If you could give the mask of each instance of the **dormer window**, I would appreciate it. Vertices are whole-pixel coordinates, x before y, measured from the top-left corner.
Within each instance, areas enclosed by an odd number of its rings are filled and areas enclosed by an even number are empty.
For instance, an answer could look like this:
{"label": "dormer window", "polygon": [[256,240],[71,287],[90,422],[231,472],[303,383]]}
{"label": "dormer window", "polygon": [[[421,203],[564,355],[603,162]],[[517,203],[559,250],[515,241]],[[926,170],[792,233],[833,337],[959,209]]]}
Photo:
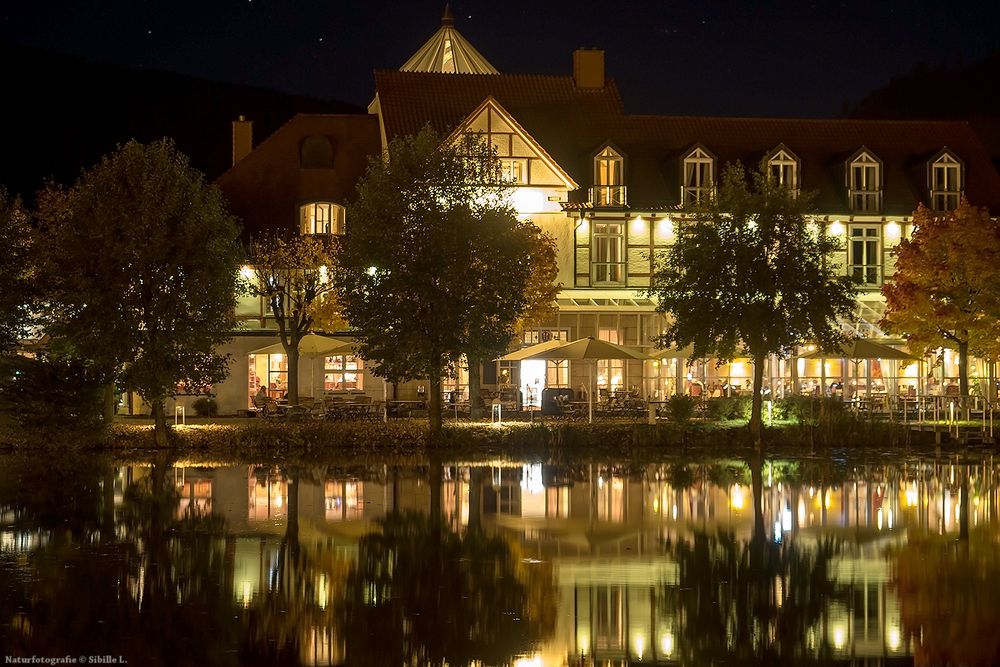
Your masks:
{"label": "dormer window", "polygon": [[314,202],[300,206],[300,230],[302,234],[343,234],[345,229],[345,208],[339,204],[328,202]]}
{"label": "dormer window", "polygon": [[876,213],[881,210],[882,202],[882,162],[869,152],[863,149],[850,160],[847,165],[847,182],[848,194],[851,210],[864,213]]}
{"label": "dormer window", "polygon": [[949,211],[958,208],[963,186],[962,162],[950,151],[945,150],[934,160],[929,164],[929,178],[930,200],[932,209],[936,211]]}
{"label": "dormer window", "polygon": [[768,173],[773,182],[780,186],[793,192],[797,192],[799,188],[798,172],[799,168],[799,159],[790,151],[781,144],[772,151],[767,160],[767,167]]}
{"label": "dormer window", "polygon": [[328,169],[333,168],[333,147],[329,138],[325,136],[316,135],[306,137],[302,140],[299,147],[300,151],[300,165],[303,168],[316,169]]}
{"label": "dormer window", "polygon": [[715,158],[703,149],[698,146],[686,155],[683,160],[683,182],[681,196],[681,205],[697,205],[711,194],[714,183],[714,168]]}
{"label": "dormer window", "polygon": [[623,177],[624,160],[620,154],[608,145],[594,157],[594,184],[591,195],[591,199],[595,206],[620,207],[626,204]]}

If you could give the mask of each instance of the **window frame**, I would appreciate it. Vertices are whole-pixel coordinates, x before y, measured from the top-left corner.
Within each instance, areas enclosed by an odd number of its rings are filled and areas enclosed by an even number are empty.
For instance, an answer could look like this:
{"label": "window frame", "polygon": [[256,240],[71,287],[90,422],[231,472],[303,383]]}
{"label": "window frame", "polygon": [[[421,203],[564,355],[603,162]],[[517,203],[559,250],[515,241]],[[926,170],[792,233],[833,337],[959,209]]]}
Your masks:
{"label": "window frame", "polygon": [[591,188],[591,201],[595,206],[610,207],[622,207],[626,205],[625,178],[625,159],[621,152],[610,145],[606,145],[595,154],[593,160],[593,184]]}
{"label": "window frame", "polygon": [[[302,202],[298,208],[299,226],[299,232],[304,235],[344,235],[346,228],[346,209],[343,205],[336,202],[324,200]],[[316,212],[325,209],[327,216],[326,220],[320,220]],[[311,208],[315,213],[307,219],[307,212]],[[321,228],[330,230],[328,231],[316,231]]]}
{"label": "window frame", "polygon": [[[928,180],[929,202],[931,209],[938,212],[945,212],[953,210],[958,207],[964,188],[964,163],[952,151],[945,149],[928,163]],[[954,185],[954,187],[941,188],[938,179],[939,170],[944,174],[954,173],[954,178],[946,177],[946,186]],[[939,206],[939,202],[944,206]]]}
{"label": "window frame", "polygon": [[[323,385],[324,391],[364,391],[365,379],[365,371],[364,360],[355,353],[323,356]],[[347,375],[354,375],[353,386],[348,386]],[[338,368],[335,361],[331,366],[331,360],[341,359],[341,364]],[[348,358],[354,359],[353,367],[349,367]]]}
{"label": "window frame", "polygon": [[[624,285],[627,274],[626,225],[624,221],[611,221],[591,220],[591,280],[593,285]],[[611,227],[616,227],[618,231],[610,231]]]}
{"label": "window frame", "polygon": [[[715,167],[716,157],[701,146],[695,146],[683,157],[681,165],[681,206],[697,205],[703,201],[703,197],[709,197],[714,192],[715,182]],[[689,184],[689,167],[691,167],[691,174],[696,176],[696,184]],[[707,171],[707,184],[704,180]]]}
{"label": "window frame", "polygon": [[[851,224],[847,232],[848,275],[859,285],[863,287],[876,287],[882,285],[883,257],[883,235],[882,224]],[[855,243],[862,243],[861,249],[863,262],[856,262]],[[855,234],[862,231],[860,235]]]}
{"label": "window frame", "polygon": [[[773,179],[775,175],[775,167],[779,168],[777,173],[778,179],[777,184],[793,193],[799,193],[801,179],[800,172],[801,162],[797,155],[788,149],[784,144],[780,144],[769,153],[766,159],[768,177]],[[788,182],[790,176],[791,183]]]}
{"label": "window frame", "polygon": [[[849,205],[851,210],[860,213],[878,213],[882,211],[883,193],[883,178],[884,170],[882,161],[870,151],[863,148],[854,155],[846,164],[845,184],[847,188]],[[857,178],[859,170],[861,174],[863,182],[859,183]],[[874,170],[874,176],[870,177],[869,170]]]}

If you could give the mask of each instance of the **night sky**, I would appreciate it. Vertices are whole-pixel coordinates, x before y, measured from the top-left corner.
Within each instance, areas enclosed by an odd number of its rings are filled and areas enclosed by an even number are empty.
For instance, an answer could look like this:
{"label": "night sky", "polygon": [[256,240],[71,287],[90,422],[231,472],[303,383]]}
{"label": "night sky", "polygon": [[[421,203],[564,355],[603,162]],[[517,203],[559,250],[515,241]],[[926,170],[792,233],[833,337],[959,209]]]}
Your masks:
{"label": "night sky", "polygon": [[[452,3],[459,30],[502,72],[570,73],[572,49],[588,45],[606,49],[608,73],[618,81],[628,111],[636,113],[833,116],[868,93],[922,62],[931,67],[967,63],[1000,49],[1000,2],[881,2],[877,0],[819,3],[797,2],[690,2],[537,0],[533,2],[460,0]],[[377,0],[40,0],[1,3],[0,39],[105,62],[188,74],[366,105],[373,92],[372,69],[398,67],[438,28],[444,2],[421,0],[394,3]]]}

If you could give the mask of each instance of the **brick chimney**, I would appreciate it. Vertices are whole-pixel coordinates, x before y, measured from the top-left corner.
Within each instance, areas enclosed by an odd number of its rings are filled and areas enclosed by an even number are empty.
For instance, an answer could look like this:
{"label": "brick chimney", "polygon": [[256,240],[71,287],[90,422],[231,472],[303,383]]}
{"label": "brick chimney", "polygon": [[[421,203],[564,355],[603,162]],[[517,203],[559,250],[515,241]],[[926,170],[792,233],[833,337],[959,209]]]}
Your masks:
{"label": "brick chimney", "polygon": [[252,128],[252,121],[246,120],[244,115],[239,115],[237,120],[232,122],[232,164],[235,165],[247,155],[253,149]]}
{"label": "brick chimney", "polygon": [[579,48],[573,52],[573,74],[576,87],[582,89],[603,89],[605,84],[604,51],[596,48],[589,49]]}

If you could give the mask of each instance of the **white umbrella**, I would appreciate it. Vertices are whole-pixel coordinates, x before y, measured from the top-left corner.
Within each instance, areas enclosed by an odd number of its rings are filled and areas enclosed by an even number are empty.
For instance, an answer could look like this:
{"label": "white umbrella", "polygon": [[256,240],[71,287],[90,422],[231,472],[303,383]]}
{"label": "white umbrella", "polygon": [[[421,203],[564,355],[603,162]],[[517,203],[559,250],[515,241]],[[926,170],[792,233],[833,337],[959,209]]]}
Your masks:
{"label": "white umbrella", "polygon": [[[606,341],[596,339],[592,337],[587,337],[570,342],[551,341],[531,347],[501,358],[505,360],[534,359],[563,360],[588,360],[621,359],[649,360],[650,356],[638,350]],[[593,365],[591,365],[591,391],[588,391],[588,421],[592,423]],[[510,359],[513,354],[521,354],[516,359]]]}

